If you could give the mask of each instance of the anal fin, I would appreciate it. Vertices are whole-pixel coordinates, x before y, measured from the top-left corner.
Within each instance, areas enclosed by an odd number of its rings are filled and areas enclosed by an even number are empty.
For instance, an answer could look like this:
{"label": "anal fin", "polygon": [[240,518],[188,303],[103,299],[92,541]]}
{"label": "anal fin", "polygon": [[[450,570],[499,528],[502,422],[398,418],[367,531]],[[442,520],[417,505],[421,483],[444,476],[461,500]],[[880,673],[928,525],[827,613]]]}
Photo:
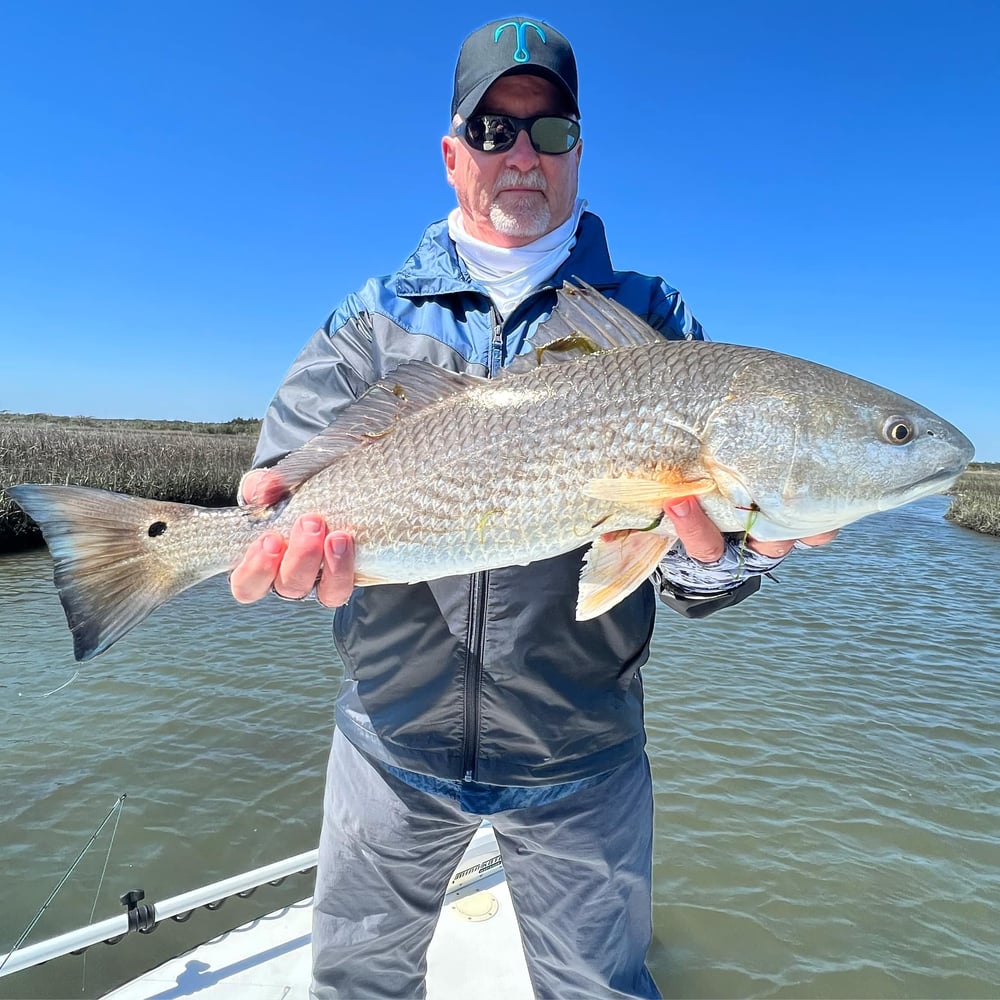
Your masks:
{"label": "anal fin", "polygon": [[586,554],[580,580],[576,617],[580,621],[592,619],[613,607],[631,593],[651,575],[677,538],[673,535],[656,532],[633,531],[626,534],[596,540]]}

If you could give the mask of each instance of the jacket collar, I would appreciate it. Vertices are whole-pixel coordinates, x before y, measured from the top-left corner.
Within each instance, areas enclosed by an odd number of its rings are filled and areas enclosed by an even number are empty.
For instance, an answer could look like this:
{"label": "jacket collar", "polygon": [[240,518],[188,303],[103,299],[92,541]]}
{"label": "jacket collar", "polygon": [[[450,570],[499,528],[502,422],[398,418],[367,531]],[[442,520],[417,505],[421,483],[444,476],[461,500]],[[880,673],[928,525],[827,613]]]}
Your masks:
{"label": "jacket collar", "polygon": [[[473,292],[483,293],[483,289],[470,277],[458,256],[453,241],[449,238],[447,220],[441,220],[430,225],[425,231],[417,247],[395,275],[395,291],[398,296],[412,298]],[[586,211],[582,216],[575,245],[570,256],[559,269],[550,283],[558,286],[565,280],[579,278],[598,288],[617,284],[612,267],[604,227],[600,217]]]}

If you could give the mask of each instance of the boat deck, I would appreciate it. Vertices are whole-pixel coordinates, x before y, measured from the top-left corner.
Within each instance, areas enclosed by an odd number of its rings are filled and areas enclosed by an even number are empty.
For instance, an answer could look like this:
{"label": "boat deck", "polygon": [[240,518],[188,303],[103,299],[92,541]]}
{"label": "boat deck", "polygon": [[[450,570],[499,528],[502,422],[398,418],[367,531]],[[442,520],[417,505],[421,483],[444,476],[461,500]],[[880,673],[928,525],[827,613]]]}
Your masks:
{"label": "boat deck", "polygon": [[[168,1000],[193,996],[232,1000],[307,1000],[311,968],[311,899],[305,899],[232,930],[164,964],[107,995],[115,1000]],[[474,995],[481,1000],[529,1000],[532,996],[511,899],[501,868],[497,867],[451,890],[446,898],[428,954],[427,993],[429,1000],[447,1000]],[[478,833],[465,857],[472,860],[497,849],[491,830],[486,825]]]}

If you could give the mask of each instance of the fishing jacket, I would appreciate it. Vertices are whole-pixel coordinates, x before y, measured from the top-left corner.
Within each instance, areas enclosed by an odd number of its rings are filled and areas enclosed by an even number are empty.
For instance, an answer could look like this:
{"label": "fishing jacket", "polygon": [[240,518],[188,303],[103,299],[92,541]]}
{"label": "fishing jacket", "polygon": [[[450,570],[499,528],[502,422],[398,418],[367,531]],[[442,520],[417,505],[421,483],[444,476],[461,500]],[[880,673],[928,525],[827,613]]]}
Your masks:
{"label": "fishing jacket", "polygon": [[[512,786],[537,786],[575,781],[609,771],[640,753],[644,743],[641,667],[647,659],[655,612],[654,584],[647,582],[605,614],[584,623],[574,619],[583,550],[531,564],[408,585],[380,585],[356,589],[349,602],[335,612],[333,631],[346,670],[337,703],[337,726],[360,750],[389,765],[442,779]],[[412,256],[394,274],[370,280],[342,303],[302,349],[266,412],[254,467],[269,466],[316,434],[376,381],[407,360],[424,359],[446,369],[489,377],[530,346],[532,331],[550,315],[563,280],[582,279],[629,308],[671,339],[703,339],[702,331],[678,293],[661,279],[613,269],[601,220],[585,212],[571,255],[546,286],[530,295],[503,319],[459,259],[444,220],[429,226]],[[682,592],[657,573],[660,596],[682,614],[698,617],[743,599],[759,587],[759,577],[728,578],[720,592],[706,595]],[[484,455],[492,448],[489,423],[480,428]]]}

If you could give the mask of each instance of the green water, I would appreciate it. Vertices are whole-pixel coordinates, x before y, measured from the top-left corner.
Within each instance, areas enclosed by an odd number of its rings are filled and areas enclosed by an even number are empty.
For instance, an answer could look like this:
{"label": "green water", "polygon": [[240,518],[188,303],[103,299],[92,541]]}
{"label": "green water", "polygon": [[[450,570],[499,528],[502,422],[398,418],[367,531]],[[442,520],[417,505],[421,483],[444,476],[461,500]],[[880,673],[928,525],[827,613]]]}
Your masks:
{"label": "green water", "polygon": [[[935,498],[852,526],[829,549],[793,555],[755,599],[704,622],[685,621],[662,609],[646,676],[648,739],[656,790],[654,976],[667,997],[997,997],[1000,983],[1000,543],[944,522],[945,500]],[[3,876],[0,953],[12,944],[121,793],[128,795],[97,907],[98,919],[119,912],[118,895],[137,884],[158,899],[316,846],[323,771],[340,668],[327,636],[329,614],[318,607],[269,602],[250,609],[233,605],[221,580],[189,592],[95,662],[76,666],[44,552],[0,558],[0,872]],[[150,937],[68,960],[0,981],[0,996],[91,996],[177,946],[168,927]],[[29,940],[44,939],[88,921],[108,848],[103,836]]]}

